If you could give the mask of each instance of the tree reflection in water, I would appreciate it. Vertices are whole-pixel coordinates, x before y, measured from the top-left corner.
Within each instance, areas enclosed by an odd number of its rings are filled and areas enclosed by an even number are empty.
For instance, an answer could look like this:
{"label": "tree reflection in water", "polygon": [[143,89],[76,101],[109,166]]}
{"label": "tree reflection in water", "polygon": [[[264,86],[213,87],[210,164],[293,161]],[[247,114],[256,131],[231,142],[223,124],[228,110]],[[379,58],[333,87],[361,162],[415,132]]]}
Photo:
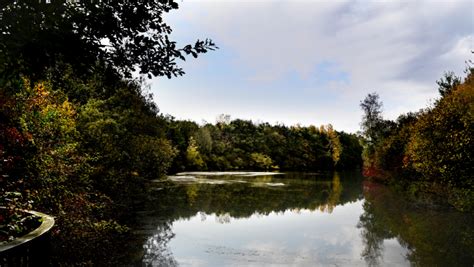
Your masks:
{"label": "tree reflection in water", "polygon": [[[174,182],[162,188],[156,198],[148,204],[147,210],[153,210],[156,217],[149,218],[149,224],[159,224],[155,233],[145,241],[143,263],[148,266],[175,266],[177,262],[167,244],[174,236],[172,229],[172,223],[178,220],[190,218],[196,215],[200,217],[201,221],[205,221],[208,214],[214,214],[216,222],[220,224],[230,224],[233,218],[248,218],[252,216],[263,218],[271,213],[282,214],[287,210],[296,212],[300,210],[308,210],[332,213],[336,206],[344,203],[356,201],[361,198],[360,176],[356,174],[352,176],[347,174],[341,177],[339,173],[327,174],[294,174],[280,176],[273,176],[241,177],[237,180],[235,176],[220,176],[215,179],[226,183],[203,183],[198,180],[194,183],[186,182]],[[285,186],[273,186],[276,184]]]}
{"label": "tree reflection in water", "polygon": [[320,205],[319,208],[320,211],[325,212],[332,213],[332,212],[337,205],[340,204],[340,200],[343,189],[342,183],[341,182],[340,175],[337,171],[333,173],[333,178],[331,184],[331,190],[329,191],[329,195],[327,199],[326,203]]}
{"label": "tree reflection in water", "polygon": [[168,243],[174,236],[174,234],[171,229],[170,223],[166,222],[167,223],[160,224],[157,228],[156,233],[148,238],[143,246],[144,252],[144,256],[142,261],[144,265],[149,266],[178,266],[177,262],[174,258],[172,252],[169,250]]}
{"label": "tree reflection in water", "polygon": [[363,188],[365,201],[363,206],[364,212],[360,217],[358,225],[360,229],[364,247],[361,255],[369,266],[379,266],[382,258],[385,241],[395,238],[406,250],[406,257],[413,265],[420,266],[472,266],[474,262],[474,232],[473,228],[474,222],[472,214],[464,214],[445,207],[434,207],[426,208],[426,203],[422,205],[416,202],[410,202],[387,187],[382,185],[365,181]]}
{"label": "tree reflection in water", "polygon": [[364,244],[365,245],[361,255],[365,260],[368,266],[380,266],[380,260],[382,259],[383,243],[385,239],[391,238],[390,233],[387,232],[385,227],[371,211],[373,208],[371,203],[365,200],[363,207],[365,212],[360,216],[360,220],[357,226],[359,228],[361,228],[361,234]]}
{"label": "tree reflection in water", "polygon": [[[300,210],[321,211],[327,213],[323,217],[330,219],[329,214],[334,214],[337,206],[355,202],[364,198],[360,213],[356,213],[357,228],[349,225],[345,230],[354,231],[360,235],[360,239],[355,238],[340,257],[358,265],[364,262],[369,266],[378,266],[387,264],[431,266],[471,266],[474,262],[474,239],[472,214],[464,214],[448,209],[429,209],[406,200],[385,186],[361,180],[359,176],[335,173],[330,176],[312,176],[305,174],[291,174],[280,177],[243,178],[233,184],[234,177],[219,177],[220,181],[226,179],[226,183],[173,183],[158,192],[155,199],[149,203],[148,209],[154,212],[145,225],[159,225],[155,233],[147,239],[144,246],[145,254],[143,261],[144,265],[163,266],[176,266],[177,261],[169,249],[169,242],[174,236],[172,229],[172,223],[197,216],[204,222],[209,214],[220,224],[232,224],[235,219],[263,217],[273,214],[284,214],[286,210],[296,213]],[[334,253],[334,242],[330,244],[320,243],[330,253]],[[323,225],[319,227],[329,227],[337,236],[338,225]],[[262,186],[266,183],[275,184],[284,184],[284,186]],[[352,258],[353,248],[361,257]],[[330,262],[337,261],[339,256],[326,260]],[[317,243],[307,249],[319,249]],[[319,255],[314,255],[317,264]]]}

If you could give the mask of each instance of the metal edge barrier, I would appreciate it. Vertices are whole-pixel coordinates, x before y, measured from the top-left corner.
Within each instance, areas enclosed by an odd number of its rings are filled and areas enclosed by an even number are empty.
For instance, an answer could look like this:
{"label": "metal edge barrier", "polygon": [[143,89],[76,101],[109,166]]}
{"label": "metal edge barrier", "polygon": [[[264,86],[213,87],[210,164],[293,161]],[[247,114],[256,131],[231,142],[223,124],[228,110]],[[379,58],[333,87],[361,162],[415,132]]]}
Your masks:
{"label": "metal edge barrier", "polygon": [[23,210],[23,212],[28,213],[41,218],[42,220],[41,225],[32,231],[9,242],[0,245],[0,266],[35,266],[41,262],[46,263],[48,260],[49,242],[47,234],[55,224],[55,221],[53,217],[40,212],[27,210]]}

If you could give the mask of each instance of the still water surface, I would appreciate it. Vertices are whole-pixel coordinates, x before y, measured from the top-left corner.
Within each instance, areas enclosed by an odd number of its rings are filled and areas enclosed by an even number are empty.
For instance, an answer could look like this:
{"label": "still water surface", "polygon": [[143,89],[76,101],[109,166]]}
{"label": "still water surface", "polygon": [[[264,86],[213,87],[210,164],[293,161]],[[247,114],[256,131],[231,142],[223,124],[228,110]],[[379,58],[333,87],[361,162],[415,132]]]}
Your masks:
{"label": "still water surface", "polygon": [[424,205],[415,204],[403,199],[385,186],[364,181],[358,173],[292,173],[286,174],[243,172],[192,172],[169,176],[167,181],[154,183],[154,197],[138,215],[138,224],[134,232],[138,240],[142,240],[142,248],[134,254],[144,265],[151,266],[408,266],[412,265],[431,266],[471,266],[474,262],[473,220],[471,215],[459,213],[446,208],[427,209]]}

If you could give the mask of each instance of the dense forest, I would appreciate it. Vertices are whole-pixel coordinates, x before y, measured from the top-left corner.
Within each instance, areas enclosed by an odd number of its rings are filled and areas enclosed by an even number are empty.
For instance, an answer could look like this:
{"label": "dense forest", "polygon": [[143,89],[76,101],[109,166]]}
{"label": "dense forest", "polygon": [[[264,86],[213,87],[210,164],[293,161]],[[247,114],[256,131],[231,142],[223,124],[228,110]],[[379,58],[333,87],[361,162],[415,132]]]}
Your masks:
{"label": "dense forest", "polygon": [[362,124],[365,137],[364,154],[364,170],[366,176],[373,177],[386,182],[395,184],[415,196],[442,199],[459,210],[470,211],[474,208],[474,166],[473,162],[474,158],[474,69],[470,61],[466,71],[467,76],[463,79],[456,76],[451,72],[445,73],[444,77],[437,81],[440,98],[434,101],[433,105],[417,112],[400,115],[396,121],[386,120],[382,117],[382,103],[377,93],[370,94],[360,103],[364,113]]}
{"label": "dense forest", "polygon": [[362,166],[361,158],[362,147],[359,143],[359,136],[336,131],[331,125],[317,127],[313,126],[306,127],[298,126],[271,125],[267,123],[256,124],[251,121],[237,119],[231,121],[230,116],[222,115],[217,118],[217,124],[207,124],[200,126],[193,122],[187,121],[176,121],[171,118],[167,119],[168,138],[176,149],[177,153],[170,170],[172,172],[191,170],[274,170],[309,171],[341,169],[354,169]]}

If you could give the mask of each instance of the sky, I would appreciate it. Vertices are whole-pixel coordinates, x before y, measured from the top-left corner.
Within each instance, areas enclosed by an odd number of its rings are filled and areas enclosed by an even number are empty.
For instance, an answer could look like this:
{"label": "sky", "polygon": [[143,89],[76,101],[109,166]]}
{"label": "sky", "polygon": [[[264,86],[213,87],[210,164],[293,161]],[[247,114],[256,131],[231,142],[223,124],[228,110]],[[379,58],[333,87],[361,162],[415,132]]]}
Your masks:
{"label": "sky", "polygon": [[178,1],[180,8],[166,15],[165,20],[173,29],[172,38],[181,46],[210,37],[220,49],[178,63],[186,72],[185,76],[169,79],[160,76],[149,81],[154,98],[162,113],[171,115],[179,119],[189,119],[201,123],[205,121],[214,123],[219,114],[229,114],[233,119],[237,118],[289,125],[313,125],[332,124],[337,131],[358,132],[362,115],[359,104],[369,92],[378,92],[383,103],[383,114],[385,119],[396,119],[400,114],[425,108],[438,97],[436,81],[447,71],[453,71],[459,76],[465,77],[466,60],[472,60],[474,47],[474,1],[273,1],[268,0],[252,1],[199,1],[186,0]]}

